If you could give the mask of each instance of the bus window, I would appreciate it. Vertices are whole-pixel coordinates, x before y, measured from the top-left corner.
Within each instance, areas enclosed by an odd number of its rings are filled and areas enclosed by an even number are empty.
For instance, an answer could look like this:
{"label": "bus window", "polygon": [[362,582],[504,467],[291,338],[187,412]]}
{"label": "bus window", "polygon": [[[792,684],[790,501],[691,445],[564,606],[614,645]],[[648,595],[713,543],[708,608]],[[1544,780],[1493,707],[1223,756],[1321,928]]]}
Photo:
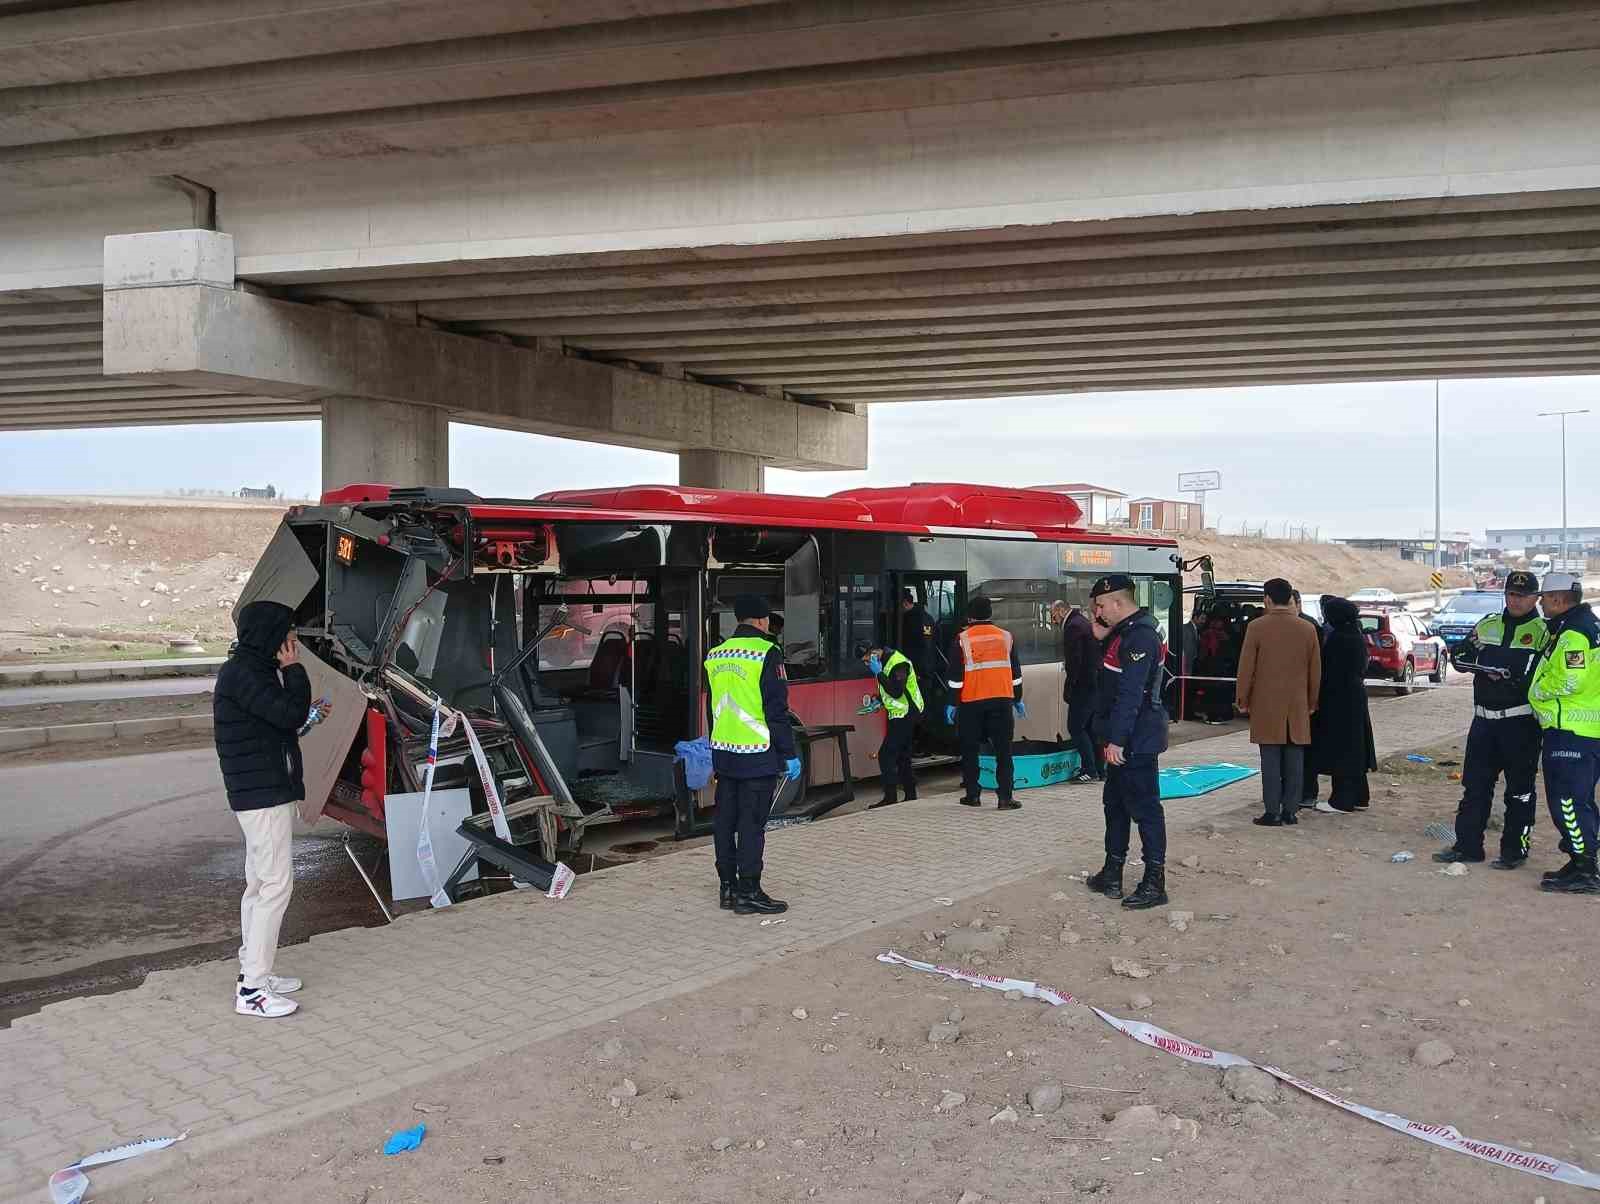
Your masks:
{"label": "bus window", "polygon": [[1140,575],[1135,577],[1136,597],[1139,605],[1149,610],[1159,629],[1163,642],[1171,648],[1170,631],[1174,604],[1178,595],[1171,580]]}
{"label": "bus window", "polygon": [[807,540],[785,561],[783,606],[784,620],[781,638],[787,674],[791,680],[802,680],[822,676],[825,666],[821,604],[822,577],[817,542],[812,538]]}
{"label": "bus window", "polygon": [[752,594],[763,599],[773,611],[783,612],[783,578],[775,574],[761,574],[722,574],[717,578],[708,619],[708,647],[732,637],[738,625],[734,612],[735,601],[742,595]]}
{"label": "bus window", "polygon": [[860,574],[841,574],[838,587],[838,620],[836,626],[835,656],[838,675],[843,678],[869,676],[869,672],[853,651],[859,645],[874,645],[878,643],[879,589],[877,577]]}
{"label": "bus window", "polygon": [[993,607],[993,621],[1012,635],[1022,665],[1059,662],[1060,656],[1058,637],[1049,616],[1049,607],[1056,589],[1056,583],[1041,579],[986,580],[974,592],[990,599]]}

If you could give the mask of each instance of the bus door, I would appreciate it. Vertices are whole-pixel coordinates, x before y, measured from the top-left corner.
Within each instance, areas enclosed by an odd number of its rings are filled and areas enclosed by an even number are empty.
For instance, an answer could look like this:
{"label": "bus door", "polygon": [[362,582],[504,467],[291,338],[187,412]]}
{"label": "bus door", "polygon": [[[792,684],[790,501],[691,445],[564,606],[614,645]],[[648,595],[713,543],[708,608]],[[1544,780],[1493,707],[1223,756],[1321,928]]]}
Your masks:
{"label": "bus door", "polygon": [[[953,736],[944,718],[945,706],[950,703],[948,651],[959,631],[966,604],[966,577],[964,573],[895,572],[891,624],[887,637],[891,645],[905,654],[914,664],[926,705],[926,716],[920,732],[945,744]],[[908,611],[902,601],[909,596],[914,606]]]}

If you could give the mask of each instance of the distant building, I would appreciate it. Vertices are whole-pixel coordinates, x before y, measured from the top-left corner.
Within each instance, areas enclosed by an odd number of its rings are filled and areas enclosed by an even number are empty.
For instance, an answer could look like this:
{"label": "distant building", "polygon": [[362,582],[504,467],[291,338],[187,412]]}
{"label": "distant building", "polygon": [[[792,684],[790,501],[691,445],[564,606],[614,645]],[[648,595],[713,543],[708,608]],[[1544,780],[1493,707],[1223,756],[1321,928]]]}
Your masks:
{"label": "distant building", "polygon": [[[1345,538],[1332,540],[1337,544],[1363,550],[1395,553],[1399,559],[1432,564],[1435,544],[1433,539],[1380,537],[1376,538]],[[1471,541],[1464,535],[1458,538],[1443,538],[1442,546],[1441,568],[1465,564],[1470,556]]]}
{"label": "distant building", "polygon": [[1072,499],[1083,512],[1083,522],[1088,525],[1107,526],[1119,521],[1126,494],[1120,491],[1087,483],[1067,483],[1032,486],[1032,489],[1063,494]]}
{"label": "distant building", "polygon": [[237,495],[242,498],[276,499],[277,493],[275,486],[270,484],[264,488],[242,487]]}
{"label": "distant building", "polygon": [[1203,506],[1197,503],[1150,497],[1131,499],[1127,504],[1127,525],[1133,529],[1186,534],[1200,534],[1204,524]]}
{"label": "distant building", "polygon": [[[1561,540],[1561,527],[1557,526],[1532,526],[1504,529],[1489,529],[1486,533],[1486,545],[1492,549],[1524,551],[1529,555],[1541,553],[1556,553]],[[1600,526],[1574,526],[1567,529],[1568,545],[1574,549],[1581,548],[1586,552],[1600,552]]]}

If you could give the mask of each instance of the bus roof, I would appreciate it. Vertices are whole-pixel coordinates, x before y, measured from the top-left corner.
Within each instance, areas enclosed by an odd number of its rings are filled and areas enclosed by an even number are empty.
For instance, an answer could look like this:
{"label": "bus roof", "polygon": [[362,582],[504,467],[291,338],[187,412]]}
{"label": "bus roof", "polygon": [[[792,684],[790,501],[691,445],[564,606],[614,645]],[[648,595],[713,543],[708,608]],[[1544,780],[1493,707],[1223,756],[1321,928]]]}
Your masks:
{"label": "bus roof", "polygon": [[406,503],[467,506],[476,521],[592,519],[602,521],[693,522],[931,535],[982,536],[1175,546],[1174,540],[1142,534],[1113,535],[1081,529],[1082,510],[1066,495],[984,485],[955,483],[920,483],[901,487],[847,490],[825,497],[818,497],[657,485],[546,492],[533,499],[482,499],[466,490],[398,488],[380,484],[351,485],[323,494],[323,505]]}

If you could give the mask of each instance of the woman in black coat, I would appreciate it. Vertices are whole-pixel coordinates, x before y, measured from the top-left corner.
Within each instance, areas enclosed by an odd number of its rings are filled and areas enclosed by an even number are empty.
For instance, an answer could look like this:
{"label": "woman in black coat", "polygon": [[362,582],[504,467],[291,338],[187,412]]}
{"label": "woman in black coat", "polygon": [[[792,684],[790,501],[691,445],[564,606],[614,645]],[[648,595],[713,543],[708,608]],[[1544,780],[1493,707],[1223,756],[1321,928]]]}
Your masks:
{"label": "woman in black coat", "polygon": [[1349,812],[1367,808],[1370,797],[1366,774],[1376,768],[1375,747],[1364,680],[1370,656],[1355,603],[1327,594],[1322,599],[1324,620],[1330,629],[1322,653],[1322,674],[1319,704],[1312,721],[1312,762],[1317,773],[1331,775],[1333,787],[1329,802],[1336,811]]}

